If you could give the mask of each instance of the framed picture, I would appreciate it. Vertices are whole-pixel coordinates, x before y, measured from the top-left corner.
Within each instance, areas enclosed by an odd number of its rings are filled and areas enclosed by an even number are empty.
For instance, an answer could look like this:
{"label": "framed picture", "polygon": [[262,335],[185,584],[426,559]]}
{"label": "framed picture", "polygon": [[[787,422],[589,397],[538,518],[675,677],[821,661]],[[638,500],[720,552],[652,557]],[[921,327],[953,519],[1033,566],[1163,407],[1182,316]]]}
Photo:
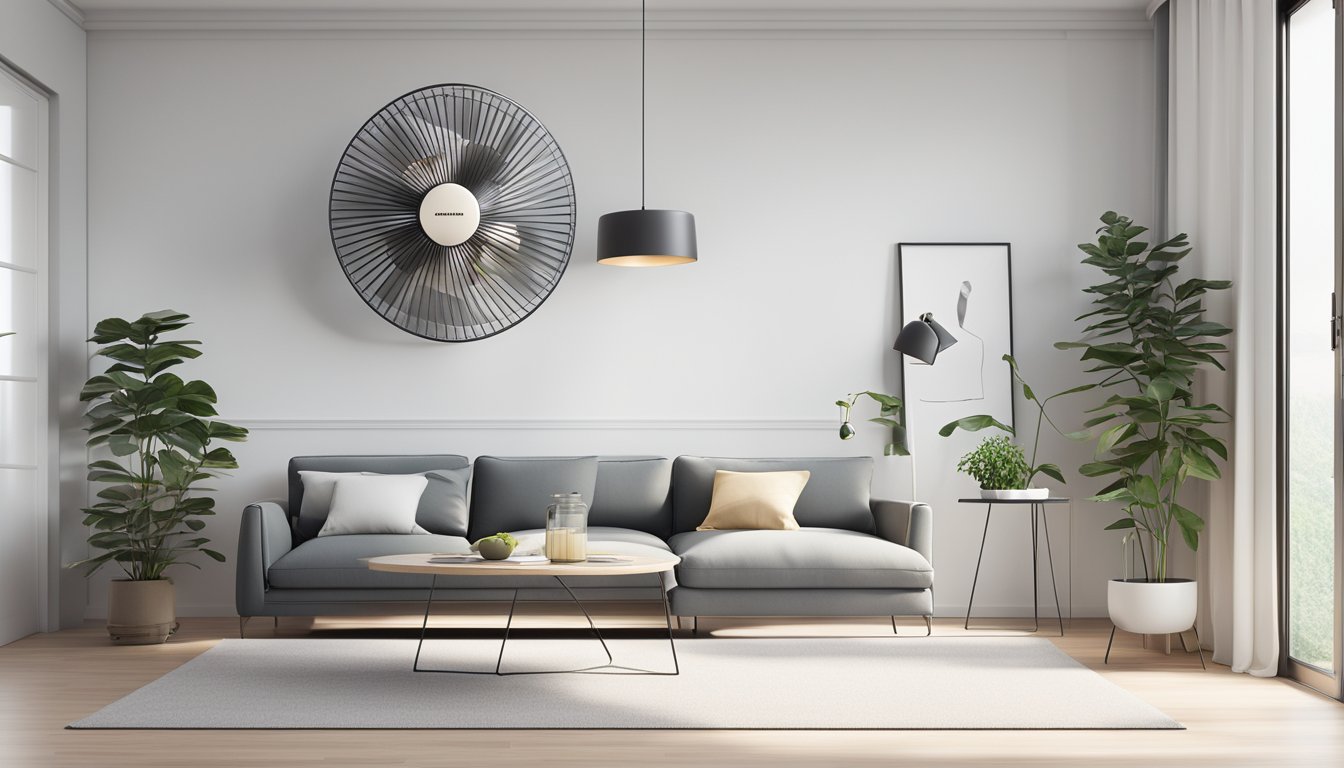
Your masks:
{"label": "framed picture", "polygon": [[1001,356],[1012,353],[1011,263],[1009,243],[899,243],[898,248],[901,316],[899,328],[929,312],[957,341],[938,354],[932,366],[908,355],[903,356],[904,399],[910,448],[927,467],[954,467],[963,439],[941,439],[936,433],[942,426],[961,417],[984,413],[1012,426],[1014,404],[1012,374]]}

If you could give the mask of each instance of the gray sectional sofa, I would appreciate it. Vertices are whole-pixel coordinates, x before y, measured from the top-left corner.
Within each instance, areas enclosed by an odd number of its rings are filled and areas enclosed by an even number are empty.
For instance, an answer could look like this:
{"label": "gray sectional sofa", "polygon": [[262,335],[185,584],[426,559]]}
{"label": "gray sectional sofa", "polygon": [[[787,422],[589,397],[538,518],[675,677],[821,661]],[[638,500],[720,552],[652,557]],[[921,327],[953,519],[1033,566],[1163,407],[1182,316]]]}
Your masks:
{"label": "gray sectional sofa", "polygon": [[[681,557],[670,593],[672,613],[681,616],[932,616],[932,511],[926,504],[870,499],[871,457],[742,459],[693,457],[479,457],[474,464],[460,455],[409,455],[405,456],[304,456],[290,460],[288,501],[251,503],[243,512],[237,560],[236,603],[240,618],[383,613],[402,603],[423,606],[430,580],[426,576],[369,571],[363,559],[380,555],[468,550],[470,541],[502,530],[516,534],[524,547],[540,545],[550,493],[578,491],[590,502],[590,549],[618,553],[670,551]],[[417,512],[417,522],[428,534],[315,536],[324,520],[305,511],[300,470],[397,474],[426,473],[431,480]],[[794,510],[801,531],[695,530],[708,511],[716,469],[736,471],[808,470],[811,474]],[[508,600],[517,588],[521,599],[565,599],[562,590],[539,586],[535,579],[439,577],[440,598],[454,600]],[[583,599],[659,599],[657,575],[576,578],[572,586]]]}

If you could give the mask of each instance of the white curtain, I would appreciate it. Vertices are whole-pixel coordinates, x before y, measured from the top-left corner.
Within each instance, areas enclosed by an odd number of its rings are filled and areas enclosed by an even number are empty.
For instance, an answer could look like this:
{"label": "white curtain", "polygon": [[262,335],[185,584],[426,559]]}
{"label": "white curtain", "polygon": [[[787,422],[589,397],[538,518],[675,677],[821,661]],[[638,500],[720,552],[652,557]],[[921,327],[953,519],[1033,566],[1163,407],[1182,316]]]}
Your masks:
{"label": "white curtain", "polygon": [[1195,250],[1182,267],[1187,276],[1234,280],[1233,288],[1210,300],[1211,316],[1233,326],[1227,374],[1206,377],[1206,396],[1231,411],[1231,455],[1222,480],[1201,494],[1207,526],[1198,559],[1201,602],[1198,628],[1204,645],[1212,647],[1214,660],[1260,677],[1277,675],[1279,656],[1275,489],[1276,415],[1276,75],[1276,0],[1169,0],[1169,105],[1168,230],[1189,233]]}

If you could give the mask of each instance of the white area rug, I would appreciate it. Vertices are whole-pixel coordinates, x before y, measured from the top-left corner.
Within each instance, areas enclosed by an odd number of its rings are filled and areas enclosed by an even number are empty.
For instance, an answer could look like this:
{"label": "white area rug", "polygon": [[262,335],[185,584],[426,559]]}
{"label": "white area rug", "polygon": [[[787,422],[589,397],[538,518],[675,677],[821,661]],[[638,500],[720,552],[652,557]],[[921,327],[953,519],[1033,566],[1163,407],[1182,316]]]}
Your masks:
{"label": "white area rug", "polygon": [[[413,673],[414,639],[228,639],[174,671],[70,726],[78,728],[220,729],[416,728],[775,729],[1179,729],[1179,723],[1065,655],[1046,639],[958,638],[742,639],[708,638],[677,641],[681,676],[574,674],[511,676]],[[595,640],[534,638],[509,641],[504,670],[577,667],[606,661]],[[432,639],[426,643],[421,666],[493,669],[498,644],[486,639]],[[672,668],[667,642],[648,639],[608,640],[617,663],[658,670]]]}

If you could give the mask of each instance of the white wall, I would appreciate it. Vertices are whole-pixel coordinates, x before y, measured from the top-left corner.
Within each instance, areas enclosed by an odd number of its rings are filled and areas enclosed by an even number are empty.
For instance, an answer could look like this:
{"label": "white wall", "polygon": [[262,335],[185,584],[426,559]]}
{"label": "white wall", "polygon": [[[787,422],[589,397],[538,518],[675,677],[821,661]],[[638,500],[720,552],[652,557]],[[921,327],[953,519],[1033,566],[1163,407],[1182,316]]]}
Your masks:
{"label": "white wall", "polygon": [[[76,625],[83,620],[85,583],[81,575],[59,567],[82,556],[84,535],[79,525],[86,487],[84,480],[85,455],[77,397],[88,367],[85,340],[87,333],[86,264],[86,34],[77,23],[46,0],[7,0],[0,4],[0,57],[49,94],[51,160],[49,262],[50,286],[49,327],[53,348],[48,360],[51,374],[49,441],[47,492],[47,580],[46,629]],[[2,589],[21,588],[7,583]]]}
{"label": "white wall", "polygon": [[[834,438],[834,399],[861,388],[897,391],[895,245],[899,241],[1010,241],[1014,247],[1016,350],[1042,390],[1080,382],[1080,367],[1048,344],[1071,335],[1090,277],[1072,245],[1090,237],[1096,216],[1110,207],[1150,217],[1153,183],[1151,33],[1130,24],[1083,31],[1053,20],[1033,28],[752,33],[693,30],[651,36],[648,52],[649,206],[686,208],[698,216],[700,263],[652,271],[600,267],[592,261],[597,216],[638,204],[638,42],[630,33],[506,30],[479,32],[238,31],[98,32],[90,34],[90,315],[93,319],[171,307],[193,314],[207,354],[189,370],[218,388],[223,413],[258,429],[238,452],[244,468],[219,486],[222,515],[207,531],[226,553],[233,551],[239,508],[249,499],[282,495],[284,461],[295,453],[384,452],[839,454],[879,450],[880,434],[846,445]],[[440,82],[476,83],[516,98],[546,124],[568,156],[577,186],[579,225],[571,266],[552,298],[522,325],[483,342],[442,346],[400,333],[367,310],[347,283],[331,251],[325,211],[332,171],[348,140],[368,116],[405,91]],[[919,489],[937,507],[938,610],[952,614],[964,607],[982,519],[951,501],[971,487],[948,467],[920,465]],[[1099,615],[1115,543],[1090,505],[1078,504],[1072,540],[1074,613]],[[1025,522],[989,547],[977,605],[1004,614],[1031,605],[1024,566]],[[177,572],[183,614],[232,611],[232,564]],[[904,496],[909,464],[883,458],[876,489]],[[1066,468],[1085,460],[1076,447],[1049,444]],[[101,616],[103,589],[94,588],[88,614]],[[459,421],[517,420],[488,429]]]}

